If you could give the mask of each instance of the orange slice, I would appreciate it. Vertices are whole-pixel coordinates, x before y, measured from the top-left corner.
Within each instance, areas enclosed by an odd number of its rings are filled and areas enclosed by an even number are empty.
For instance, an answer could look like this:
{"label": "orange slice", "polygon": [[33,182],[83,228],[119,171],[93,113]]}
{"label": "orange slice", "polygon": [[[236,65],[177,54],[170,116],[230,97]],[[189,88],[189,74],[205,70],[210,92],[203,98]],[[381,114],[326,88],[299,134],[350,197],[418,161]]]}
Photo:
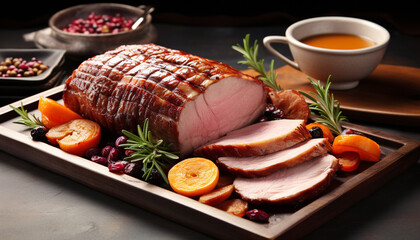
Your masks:
{"label": "orange slice", "polygon": [[78,114],[65,106],[49,98],[45,97],[40,97],[40,99],[38,105],[38,110],[41,112],[42,116],[42,121],[45,127],[50,128],[54,127],[75,119],[81,119],[82,117]]}
{"label": "orange slice", "polygon": [[345,172],[355,171],[358,167],[360,164],[360,158],[358,153],[354,152],[344,152],[340,154],[339,154],[336,156],[341,166],[341,171],[347,171]]}
{"label": "orange slice", "polygon": [[71,120],[61,125],[53,127],[47,132],[46,137],[52,144],[57,145],[64,151],[75,155],[82,156],[85,154],[88,149],[98,146],[100,142],[101,136],[101,129],[99,125],[95,122],[85,119],[74,119],[76,120]]}
{"label": "orange slice", "polygon": [[334,154],[340,154],[346,152],[355,152],[359,154],[360,160],[370,161],[375,162],[379,161],[381,156],[380,146],[376,142],[369,138],[361,135],[340,135],[335,138],[332,146],[332,150]]}
{"label": "orange slice", "polygon": [[176,164],[170,169],[168,173],[168,177],[169,183],[173,190],[178,193],[182,195],[190,197],[202,195],[211,191],[216,187],[218,180],[219,176],[219,172],[218,168],[215,163],[210,160],[203,158],[189,158],[184,160],[183,160]]}

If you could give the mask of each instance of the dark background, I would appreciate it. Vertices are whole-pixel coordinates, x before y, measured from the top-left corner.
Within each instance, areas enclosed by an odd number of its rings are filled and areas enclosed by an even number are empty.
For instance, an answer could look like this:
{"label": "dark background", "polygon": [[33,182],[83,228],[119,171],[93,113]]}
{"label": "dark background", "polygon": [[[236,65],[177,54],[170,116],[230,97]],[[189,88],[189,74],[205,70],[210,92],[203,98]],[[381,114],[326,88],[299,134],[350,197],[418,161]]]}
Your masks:
{"label": "dark background", "polygon": [[[420,34],[420,15],[417,10],[416,1],[372,1],[337,1],[333,2],[319,1],[263,1],[259,0],[243,1],[222,1],[218,0],[210,1],[169,1],[146,0],[142,1],[119,1],[117,2],[136,6],[149,4],[155,6],[155,11],[153,15],[155,23],[163,23],[197,25],[228,26],[242,26],[276,24],[283,23],[288,24],[304,18],[325,15],[338,15],[359,17],[374,21],[388,27],[394,28],[403,33],[413,35]],[[40,26],[48,24],[48,19],[56,12],[65,8],[80,4],[99,2],[104,1],[55,1],[51,2],[37,1],[22,2],[10,1],[3,1],[0,7],[0,28],[16,28]]]}

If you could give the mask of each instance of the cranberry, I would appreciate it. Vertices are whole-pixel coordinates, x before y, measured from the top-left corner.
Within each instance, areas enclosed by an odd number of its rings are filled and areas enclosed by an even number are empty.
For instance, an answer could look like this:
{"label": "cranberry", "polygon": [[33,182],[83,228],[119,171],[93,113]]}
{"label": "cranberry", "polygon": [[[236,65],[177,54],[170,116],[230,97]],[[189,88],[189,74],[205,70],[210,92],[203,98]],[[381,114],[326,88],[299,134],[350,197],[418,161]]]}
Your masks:
{"label": "cranberry", "polygon": [[118,12],[115,16],[98,14],[92,12],[84,19],[80,18],[72,20],[66,27],[62,28],[63,31],[74,33],[94,34],[107,33],[117,33],[122,31],[126,31],[130,30],[134,22],[134,20],[130,18],[126,18],[122,17]]}
{"label": "cranberry", "polygon": [[274,109],[276,110],[272,111],[271,116],[272,114],[273,119],[280,119],[284,118],[284,114],[282,110],[280,109]]}
{"label": "cranberry", "polygon": [[354,134],[364,136],[364,134],[363,133],[350,128],[347,128],[343,130],[341,134],[344,135],[349,135]]}
{"label": "cranberry", "polygon": [[253,210],[248,210],[245,214],[247,218],[253,221],[257,222],[268,223],[269,221],[269,214],[264,211],[257,209],[251,209]]}
{"label": "cranberry", "polygon": [[112,146],[106,145],[108,146],[103,147],[101,151],[101,155],[104,157],[108,157],[109,154],[111,149],[112,149]]}
{"label": "cranberry", "polygon": [[92,162],[94,162],[102,165],[107,166],[108,164],[107,158],[106,158],[102,156],[95,155],[90,158]]}
{"label": "cranberry", "polygon": [[117,148],[111,147],[111,148],[108,155],[107,154],[108,162],[112,162],[118,160],[119,156],[119,150]]}
{"label": "cranberry", "polygon": [[95,19],[95,15],[96,16],[94,12],[92,12],[88,15],[87,19],[92,19],[90,20]]}
{"label": "cranberry", "polygon": [[90,159],[92,156],[97,155],[99,155],[97,156],[101,155],[101,148],[95,147],[96,148],[91,148],[86,151],[85,156],[86,158]]}
{"label": "cranberry", "polygon": [[83,19],[79,18],[80,19],[75,19],[70,23],[73,25],[80,25],[82,23]]}
{"label": "cranberry", "polygon": [[343,135],[347,135],[354,134],[354,131],[352,129],[348,128],[347,128],[343,130],[341,134]]}
{"label": "cranberry", "polygon": [[127,161],[117,161],[115,162],[109,163],[108,166],[109,171],[114,172],[123,172],[125,168],[128,163]]}
{"label": "cranberry", "polygon": [[133,150],[125,150],[125,156],[127,156],[127,157],[132,155],[132,154],[136,152]]}
{"label": "cranberry", "polygon": [[24,71],[25,69],[26,71],[27,67],[26,62],[21,62],[23,63],[19,64],[19,68]]}
{"label": "cranberry", "polygon": [[121,136],[117,138],[115,142],[115,146],[118,147],[120,147],[120,144],[123,144],[127,142],[127,137],[125,136]]}
{"label": "cranberry", "polygon": [[276,107],[275,105],[271,104],[267,104],[264,115],[268,117],[268,118],[272,120],[276,119],[280,119],[284,118],[284,114],[282,110]]}
{"label": "cranberry", "polygon": [[141,165],[140,165],[136,163],[127,163],[127,164],[124,169],[124,173],[125,173],[131,176],[136,177],[141,177],[142,173]]}

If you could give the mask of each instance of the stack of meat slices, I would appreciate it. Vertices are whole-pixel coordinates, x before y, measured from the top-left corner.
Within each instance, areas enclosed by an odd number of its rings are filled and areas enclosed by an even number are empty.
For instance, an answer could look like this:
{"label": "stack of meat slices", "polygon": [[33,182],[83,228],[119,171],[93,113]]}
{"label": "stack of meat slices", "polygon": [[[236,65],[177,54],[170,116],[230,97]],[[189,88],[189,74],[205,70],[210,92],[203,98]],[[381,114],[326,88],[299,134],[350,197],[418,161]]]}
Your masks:
{"label": "stack of meat slices", "polygon": [[236,177],[234,181],[235,190],[244,200],[253,203],[298,204],[317,197],[331,182],[340,166],[336,158],[329,154],[331,146],[327,138],[312,138],[305,126],[305,120],[287,119],[282,119],[253,124],[241,129],[234,131],[195,150],[194,155],[214,159],[220,167],[227,170]]}

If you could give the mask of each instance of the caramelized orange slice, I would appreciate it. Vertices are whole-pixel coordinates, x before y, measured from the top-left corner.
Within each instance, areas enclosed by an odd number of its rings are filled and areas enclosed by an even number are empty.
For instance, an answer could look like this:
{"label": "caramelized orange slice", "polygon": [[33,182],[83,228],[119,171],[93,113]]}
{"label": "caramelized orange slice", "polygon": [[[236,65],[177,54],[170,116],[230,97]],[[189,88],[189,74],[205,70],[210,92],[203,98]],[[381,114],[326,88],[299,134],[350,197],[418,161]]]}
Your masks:
{"label": "caramelized orange slice", "polygon": [[76,119],[67,122],[61,125],[53,127],[47,132],[46,137],[52,144],[57,145],[64,151],[75,155],[82,156],[85,154],[88,149],[98,146],[100,142],[101,136],[101,129],[99,125],[95,122],[85,119]]}
{"label": "caramelized orange slice", "polygon": [[359,154],[360,160],[371,161],[376,162],[380,160],[381,155],[380,146],[376,142],[369,138],[361,135],[340,135],[335,138],[332,146],[332,150],[334,154],[340,154],[346,152],[355,152]]}
{"label": "caramelized orange slice", "polygon": [[81,119],[82,117],[78,114],[65,106],[57,102],[56,101],[46,97],[40,97],[40,99],[38,105],[38,109],[41,113],[42,115],[42,121],[45,127],[50,128],[54,127],[75,119]]}
{"label": "caramelized orange slice", "polygon": [[189,158],[181,161],[172,167],[168,173],[168,177],[169,183],[173,190],[178,193],[182,195],[190,197],[202,195],[211,191],[216,187],[218,180],[219,176],[219,172],[218,168],[215,163],[210,160],[203,158]]}
{"label": "caramelized orange slice", "polygon": [[354,171],[357,169],[360,164],[360,158],[358,153],[354,152],[344,152],[340,154],[339,154],[336,156],[341,166],[341,171],[348,171],[346,172]]}

